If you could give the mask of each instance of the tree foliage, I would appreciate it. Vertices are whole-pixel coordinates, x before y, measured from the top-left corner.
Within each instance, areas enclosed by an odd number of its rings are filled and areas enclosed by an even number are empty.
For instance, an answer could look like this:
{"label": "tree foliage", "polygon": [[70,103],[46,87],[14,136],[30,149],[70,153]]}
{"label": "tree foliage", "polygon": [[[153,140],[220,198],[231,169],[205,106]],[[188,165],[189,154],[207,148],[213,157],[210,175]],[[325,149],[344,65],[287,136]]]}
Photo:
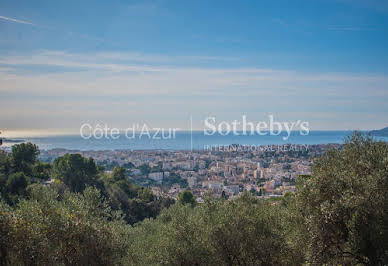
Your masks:
{"label": "tree foliage", "polygon": [[118,264],[126,252],[126,245],[123,236],[128,230],[120,215],[111,211],[106,201],[102,199],[97,189],[88,188],[81,194],[67,192],[60,197],[56,191],[48,187],[36,186],[31,191],[31,200],[21,200],[14,209],[1,202],[0,223],[1,241],[0,245],[1,261],[2,265],[103,265]]}
{"label": "tree foliage", "polygon": [[300,178],[296,195],[299,213],[302,217],[308,245],[308,258],[312,263],[321,264],[353,264],[382,265],[388,263],[388,145],[384,142],[377,142],[360,134],[356,134],[347,140],[342,150],[331,150],[315,161],[311,177]]}
{"label": "tree foliage", "polygon": [[130,254],[127,263],[135,265],[280,265],[288,265],[296,263],[294,259],[296,251],[292,250],[283,231],[283,210],[277,206],[272,206],[265,202],[256,200],[248,194],[235,201],[221,201],[213,199],[207,199],[205,203],[192,208],[188,205],[178,204],[164,211],[154,220],[147,220],[135,227],[131,234],[132,241]]}
{"label": "tree foliage", "polygon": [[32,167],[37,161],[38,156],[40,152],[39,153],[39,149],[35,144],[29,143],[20,143],[22,144],[14,145],[12,147],[12,153],[11,155],[13,172],[23,172],[29,176],[32,172]]}
{"label": "tree foliage", "polygon": [[64,184],[68,186],[71,191],[76,192],[81,192],[88,186],[97,185],[98,177],[99,170],[96,164],[92,158],[85,158],[79,154],[67,154],[58,158],[54,162],[54,169],[55,177],[63,181]]}
{"label": "tree foliage", "polygon": [[195,197],[190,190],[186,190],[184,191],[178,195],[178,202],[184,205],[187,204],[192,205],[190,206],[194,206],[196,205],[196,201]]}
{"label": "tree foliage", "polygon": [[50,172],[49,167],[45,164],[40,163],[38,160],[39,150],[36,145],[29,143],[23,143],[12,146],[12,152],[9,154],[0,152],[0,197],[9,204],[14,204],[26,196],[26,190],[29,184],[36,181],[34,179],[47,178]]}
{"label": "tree foliage", "polygon": [[116,181],[125,180],[126,178],[126,169],[122,167],[115,167],[113,170],[112,174],[112,178]]}

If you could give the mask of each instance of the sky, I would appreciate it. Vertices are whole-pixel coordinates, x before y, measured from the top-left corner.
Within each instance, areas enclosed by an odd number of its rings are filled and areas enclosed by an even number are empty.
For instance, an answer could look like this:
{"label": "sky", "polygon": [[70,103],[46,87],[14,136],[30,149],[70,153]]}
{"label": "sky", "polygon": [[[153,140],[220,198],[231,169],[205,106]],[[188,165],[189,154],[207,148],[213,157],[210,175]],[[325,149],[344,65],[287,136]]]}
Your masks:
{"label": "sky", "polygon": [[106,124],[110,127],[126,128],[135,123],[147,123],[153,127],[166,127],[189,128],[189,117],[193,118],[193,129],[202,129],[205,117],[215,116],[218,121],[232,121],[246,115],[251,121],[267,121],[270,114],[278,121],[308,121],[311,130],[343,130],[376,129],[388,126],[388,2],[375,0],[243,1],[55,1],[16,1],[1,0],[0,5],[0,131],[77,132],[83,123]]}

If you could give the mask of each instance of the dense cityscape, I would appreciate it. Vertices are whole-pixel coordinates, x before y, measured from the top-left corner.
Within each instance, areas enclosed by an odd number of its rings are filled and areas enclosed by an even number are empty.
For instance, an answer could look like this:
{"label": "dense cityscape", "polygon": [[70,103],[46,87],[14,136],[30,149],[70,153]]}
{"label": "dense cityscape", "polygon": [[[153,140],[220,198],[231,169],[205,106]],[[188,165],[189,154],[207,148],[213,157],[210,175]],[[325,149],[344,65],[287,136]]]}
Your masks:
{"label": "dense cityscape", "polygon": [[92,157],[99,165],[103,166],[106,172],[110,173],[115,166],[120,166],[125,168],[129,180],[139,185],[151,188],[153,193],[157,196],[166,196],[176,199],[181,192],[189,188],[201,203],[203,196],[212,194],[217,197],[236,198],[242,191],[248,191],[260,198],[280,197],[287,192],[295,192],[295,181],[299,175],[311,175],[311,165],[313,160],[327,150],[331,148],[335,149],[340,147],[340,144],[302,145],[293,145],[274,145],[262,146],[250,151],[247,146],[235,145],[210,150],[192,151],[165,151],[161,150],[153,151],[144,150],[140,151],[125,150],[105,151],[71,151],[63,149],[54,149],[46,151],[42,151],[40,156],[43,161],[51,161],[67,153],[78,153],[86,157]]}

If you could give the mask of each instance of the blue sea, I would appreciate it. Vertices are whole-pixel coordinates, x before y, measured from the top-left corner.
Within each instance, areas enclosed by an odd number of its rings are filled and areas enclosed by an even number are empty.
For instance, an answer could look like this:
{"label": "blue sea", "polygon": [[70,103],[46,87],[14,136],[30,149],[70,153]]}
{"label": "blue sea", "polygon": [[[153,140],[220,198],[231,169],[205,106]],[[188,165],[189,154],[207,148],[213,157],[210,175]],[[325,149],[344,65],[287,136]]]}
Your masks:
{"label": "blue sea", "polygon": [[[302,136],[296,131],[291,133],[288,139],[284,139],[287,133],[276,136],[267,135],[263,136],[257,135],[238,136],[230,134],[225,136],[218,134],[207,136],[201,131],[195,131],[193,132],[177,132],[175,138],[167,139],[152,139],[151,133],[151,140],[148,136],[136,137],[133,139],[129,139],[124,135],[120,135],[118,139],[105,138],[97,139],[84,139],[77,135],[52,136],[42,137],[25,137],[21,139],[26,142],[31,142],[38,145],[40,149],[45,150],[60,148],[71,150],[121,150],[123,149],[136,150],[202,150],[207,146],[219,146],[235,144],[254,146],[265,145],[302,144],[316,144],[339,143],[343,143],[345,138],[351,135],[353,131],[312,131],[306,136]],[[2,147],[9,147],[12,143],[4,143]],[[380,140],[388,141],[388,137],[379,137]]]}

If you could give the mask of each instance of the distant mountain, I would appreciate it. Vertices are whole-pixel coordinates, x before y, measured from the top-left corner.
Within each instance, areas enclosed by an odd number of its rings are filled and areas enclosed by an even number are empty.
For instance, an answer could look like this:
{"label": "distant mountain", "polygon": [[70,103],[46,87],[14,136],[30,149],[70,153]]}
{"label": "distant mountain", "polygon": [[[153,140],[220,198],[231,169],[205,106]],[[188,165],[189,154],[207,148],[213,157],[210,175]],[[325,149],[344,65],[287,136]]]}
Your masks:
{"label": "distant mountain", "polygon": [[379,136],[388,137],[388,127],[385,127],[385,128],[378,130],[373,130],[369,132],[371,134],[369,135],[375,136]]}

